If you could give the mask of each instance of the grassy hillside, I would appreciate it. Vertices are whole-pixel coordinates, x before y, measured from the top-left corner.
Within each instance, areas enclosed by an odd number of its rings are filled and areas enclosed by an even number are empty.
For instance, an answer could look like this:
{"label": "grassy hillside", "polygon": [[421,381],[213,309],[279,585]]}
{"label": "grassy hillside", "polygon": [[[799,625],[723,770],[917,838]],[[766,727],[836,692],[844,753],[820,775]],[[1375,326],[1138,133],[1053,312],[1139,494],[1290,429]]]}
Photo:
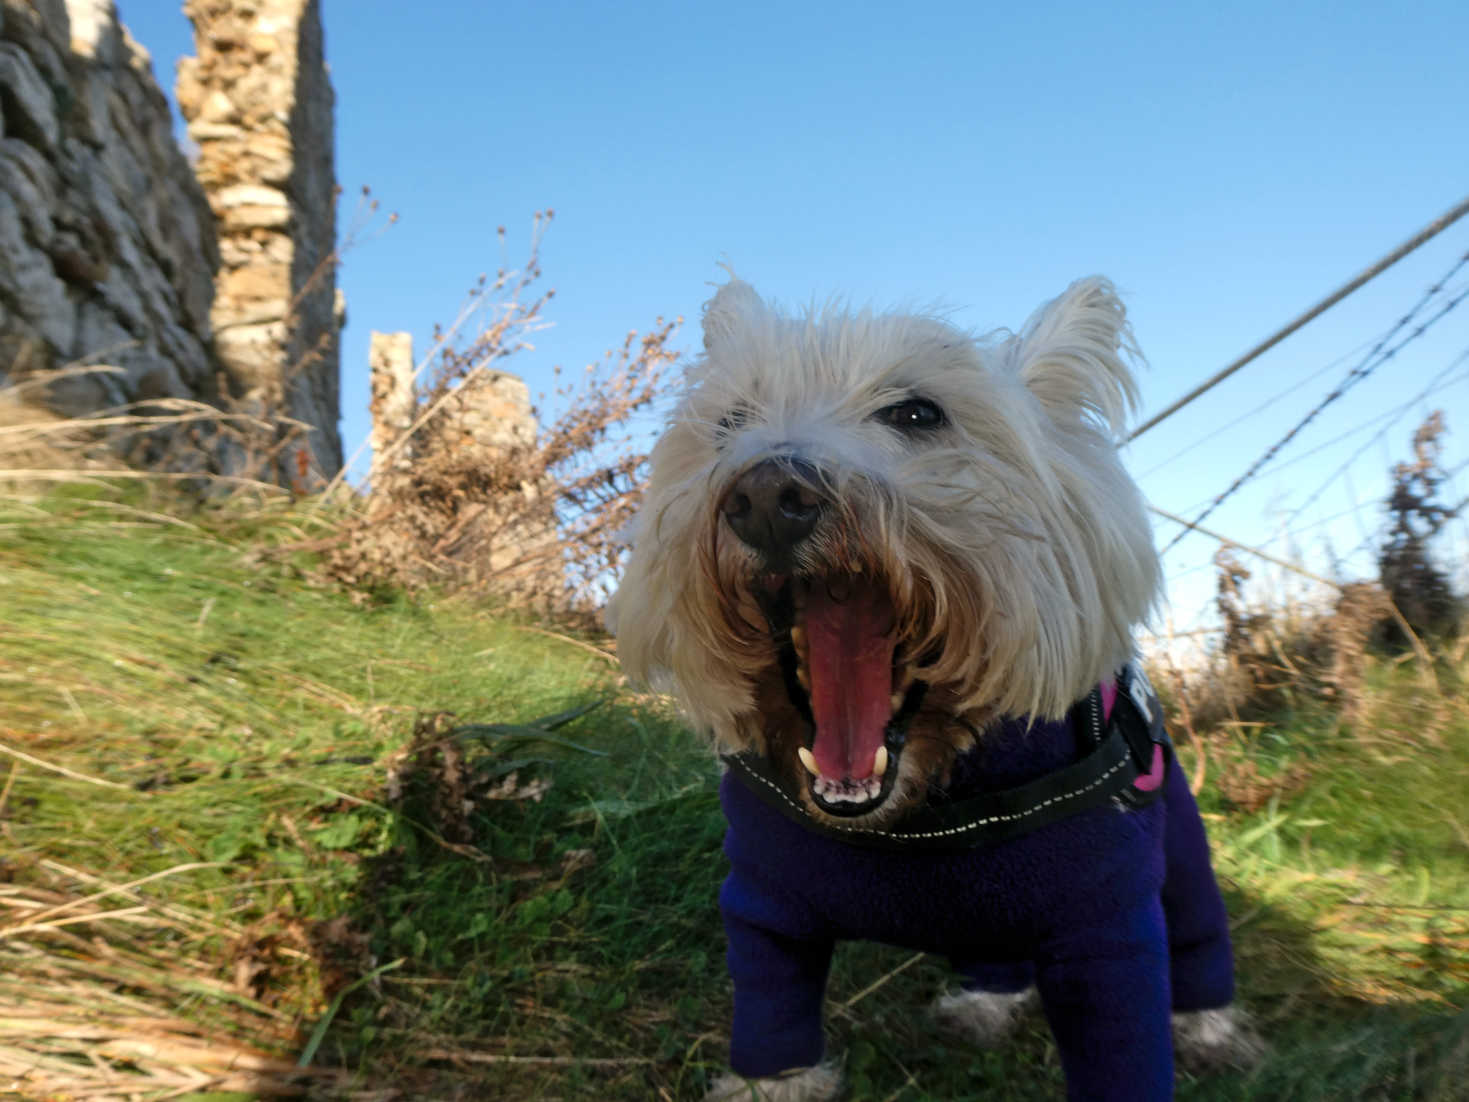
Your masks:
{"label": "grassy hillside", "polygon": [[[598,644],[547,633],[459,599],[410,600],[386,591],[365,602],[314,582],[309,557],[283,549],[321,534],[311,510],[164,515],[142,501],[70,491],[33,504],[0,504],[0,1090],[36,1098],[241,1098],[298,1093],[323,1098],[694,1099],[724,1060],[729,995],[715,896],[723,873],[714,763],[661,700],[627,690]],[[1259,1070],[1182,1078],[1181,1099],[1469,1099],[1469,720],[1448,666],[1431,688],[1417,668],[1376,667],[1369,719],[1353,731],[1308,701],[1278,724],[1246,728],[1182,759],[1204,778],[1204,803],[1236,925],[1244,1000],[1275,1047]],[[947,979],[940,964],[895,950],[843,947],[838,956],[827,1017],[859,1100],[1051,1099],[1061,1088],[1054,1052],[1039,1021],[1000,1052],[960,1052],[936,1036],[921,1009]]]}

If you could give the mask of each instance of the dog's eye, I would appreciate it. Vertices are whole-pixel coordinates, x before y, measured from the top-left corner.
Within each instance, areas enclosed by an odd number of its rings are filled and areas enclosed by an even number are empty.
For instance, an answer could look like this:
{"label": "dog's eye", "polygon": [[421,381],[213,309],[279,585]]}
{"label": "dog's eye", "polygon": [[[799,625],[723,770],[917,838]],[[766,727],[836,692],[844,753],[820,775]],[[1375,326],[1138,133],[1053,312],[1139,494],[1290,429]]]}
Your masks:
{"label": "dog's eye", "polygon": [[721,435],[727,435],[745,425],[749,419],[750,415],[748,410],[742,407],[735,407],[719,420],[717,424]]}
{"label": "dog's eye", "polygon": [[921,398],[911,398],[883,408],[875,414],[875,418],[885,424],[904,432],[924,431],[936,429],[943,426],[947,421],[942,409],[932,401]]}

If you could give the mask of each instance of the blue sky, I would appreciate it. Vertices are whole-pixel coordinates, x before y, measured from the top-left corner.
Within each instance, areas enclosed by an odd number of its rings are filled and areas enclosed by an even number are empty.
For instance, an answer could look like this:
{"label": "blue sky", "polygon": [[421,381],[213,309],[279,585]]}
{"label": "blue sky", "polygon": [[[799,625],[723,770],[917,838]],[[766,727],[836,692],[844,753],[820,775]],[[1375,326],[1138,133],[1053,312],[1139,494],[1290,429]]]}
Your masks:
{"label": "blue sky", "polygon": [[[325,0],[327,51],[337,95],[338,167],[346,213],[364,183],[401,219],[389,232],[348,254],[340,276],[351,315],[343,346],[343,432],[349,451],[367,434],[366,348],[370,329],[411,329],[422,352],[434,321],[449,322],[475,276],[500,264],[495,227],[507,226],[511,261],[520,259],[536,209],[557,211],[542,253],[546,282],[558,292],[535,352],[512,364],[536,393],[552,391],[551,366],[581,367],[659,315],[689,318],[679,344],[693,349],[699,308],[725,260],[769,298],[796,305],[838,294],[862,304],[943,304],[956,322],[980,330],[1014,324],[1080,274],[1106,273],[1122,288],[1151,368],[1143,378],[1145,411],[1163,406],[1469,193],[1469,7],[1461,3],[882,4],[404,3],[385,0]],[[1469,454],[1469,362],[1443,374],[1469,344],[1468,303],[1322,415],[1269,470],[1210,519],[1219,530],[1330,570],[1326,541],[1341,555],[1377,528],[1388,463],[1406,457],[1412,429],[1429,408],[1446,410],[1450,467]],[[1355,361],[1321,370],[1380,336],[1469,246],[1469,218],[1131,448],[1129,463],[1156,504],[1192,515],[1313,406]],[[152,52],[161,83],[171,88],[175,58],[192,50],[192,31],[172,0],[119,0],[122,19]],[[1189,628],[1211,598],[1213,541],[1192,535],[1166,557],[1176,626]],[[1370,420],[1405,403],[1440,375],[1439,389],[1392,422]],[[1282,522],[1324,482],[1328,489],[1280,537]],[[1463,523],[1449,531],[1448,554],[1469,559]],[[1265,402],[1269,404],[1211,440],[1204,437]]]}

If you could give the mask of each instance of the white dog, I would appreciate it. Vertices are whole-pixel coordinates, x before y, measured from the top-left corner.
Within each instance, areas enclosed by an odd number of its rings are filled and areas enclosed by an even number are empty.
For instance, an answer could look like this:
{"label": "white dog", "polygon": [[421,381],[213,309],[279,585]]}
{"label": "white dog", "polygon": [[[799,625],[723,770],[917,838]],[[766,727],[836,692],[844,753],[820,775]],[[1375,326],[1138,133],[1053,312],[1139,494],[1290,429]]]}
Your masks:
{"label": "white dog", "polygon": [[771,310],[747,284],[731,279],[705,308],[705,355],[688,369],[688,388],[657,447],[624,581],[608,610],[624,666],[633,677],[668,688],[731,762],[722,787],[731,871],[721,896],[736,994],[730,1075],[709,1096],[804,1100],[834,1097],[841,1079],[824,1057],[820,1003],[833,942],[850,937],[879,940],[947,954],[967,988],[940,1001],[938,1013],[974,1040],[993,1040],[1038,989],[1075,1097],[1143,1102],[1171,1096],[1170,1010],[1189,1013],[1215,1053],[1239,1055],[1247,1046],[1228,1014],[1233,974],[1225,920],[1196,809],[1171,757],[1146,680],[1129,667],[1133,629],[1152,608],[1161,576],[1142,502],[1115,448],[1136,389],[1124,359],[1135,352],[1120,301],[1102,278],[1076,283],[1015,333],[976,340],[934,318],[831,310],[794,318]]}

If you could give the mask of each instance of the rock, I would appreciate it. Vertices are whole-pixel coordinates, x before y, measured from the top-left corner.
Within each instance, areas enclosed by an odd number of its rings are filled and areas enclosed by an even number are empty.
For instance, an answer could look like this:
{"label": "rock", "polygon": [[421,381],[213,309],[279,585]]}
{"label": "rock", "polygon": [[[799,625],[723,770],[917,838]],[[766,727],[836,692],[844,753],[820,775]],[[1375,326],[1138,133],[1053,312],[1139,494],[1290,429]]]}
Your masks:
{"label": "rock", "polygon": [[411,332],[386,333],[374,331],[371,335],[369,356],[372,465],[368,481],[379,489],[392,472],[406,470],[412,465],[412,444],[397,446],[416,416],[415,371]]}
{"label": "rock", "polygon": [[458,437],[460,446],[471,446],[488,449],[499,449],[534,445],[537,428],[527,385],[517,376],[505,372],[481,371],[469,376],[456,392],[451,404],[456,409],[453,417],[445,422]]}
{"label": "rock", "polygon": [[281,383],[280,349],[284,346],[289,335],[288,327],[280,320],[258,323],[235,324],[218,328],[215,335],[215,346],[223,366],[245,390],[279,387]]}
{"label": "rock", "polygon": [[315,467],[332,472],[342,463],[338,433],[338,322],[335,310],[335,182],[333,158],[333,97],[324,58],[319,6],[316,0],[186,0],[184,11],[194,23],[199,56],[179,65],[176,94],[191,137],[200,144],[196,171],[218,219],[223,266],[211,314],[222,361],[242,394],[260,386],[283,395],[289,411],[320,429],[312,438]]}
{"label": "rock", "polygon": [[[199,156],[194,171],[175,141],[171,108],[154,78],[151,58],[118,21],[114,0],[0,0],[0,393],[17,372],[49,371],[77,357],[104,353],[118,370],[35,391],[67,414],[169,395],[220,401],[220,381],[261,411],[280,410],[311,424],[312,470],[330,473],[339,467],[337,342],[341,323],[330,257],[335,244],[332,107],[316,0],[189,0],[199,56],[179,64],[178,97]],[[240,449],[217,433],[220,464],[240,463]]]}
{"label": "rock", "polygon": [[263,263],[242,266],[234,270],[227,270],[221,273],[218,280],[218,293],[221,299],[229,299],[232,303],[267,302],[276,304],[276,316],[284,317],[286,312],[278,293],[282,282],[289,279],[288,266],[275,264]]}
{"label": "rock", "polygon": [[53,96],[45,80],[38,71],[31,57],[16,44],[0,42],[0,100],[5,111],[7,132],[46,151],[52,150],[59,140],[60,132]]}
{"label": "rock", "polygon": [[0,193],[8,193],[15,202],[28,239],[43,249],[49,245],[54,232],[52,210],[61,189],[57,173],[36,148],[15,138],[0,139]]}
{"label": "rock", "polygon": [[67,292],[67,286],[55,273],[47,255],[26,239],[21,215],[14,200],[8,194],[0,193],[0,254],[8,262],[0,266],[0,300],[4,300],[63,356],[69,355],[74,341],[75,308]]}
{"label": "rock", "polygon": [[120,30],[117,22],[115,4],[110,0],[65,0],[70,23],[70,48],[73,54],[89,59],[103,66],[117,65],[122,45]]}

